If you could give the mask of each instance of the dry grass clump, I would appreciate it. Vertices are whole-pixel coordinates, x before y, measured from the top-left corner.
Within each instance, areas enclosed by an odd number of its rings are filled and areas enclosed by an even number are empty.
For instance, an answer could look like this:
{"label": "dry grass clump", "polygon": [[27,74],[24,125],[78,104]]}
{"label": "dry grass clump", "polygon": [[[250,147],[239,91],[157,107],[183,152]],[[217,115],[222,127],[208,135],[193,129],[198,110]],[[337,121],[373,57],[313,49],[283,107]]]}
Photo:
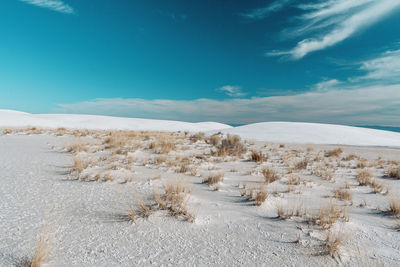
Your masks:
{"label": "dry grass clump", "polygon": [[308,163],[307,159],[302,159],[304,160],[301,160],[295,163],[294,168],[294,170],[300,170],[307,169]]}
{"label": "dry grass clump", "polygon": [[49,238],[46,234],[42,234],[41,236],[40,234],[33,256],[30,258],[24,259],[21,263],[17,264],[17,266],[22,267],[39,267],[43,265],[43,263],[47,261],[50,251],[50,242]]}
{"label": "dry grass clump", "polygon": [[196,143],[198,141],[204,140],[205,138],[205,134],[202,132],[198,132],[200,133],[197,133],[193,135],[190,136],[189,139],[192,143]]}
{"label": "dry grass clump", "polygon": [[247,150],[246,146],[241,142],[241,140],[240,136],[236,135],[232,135],[228,134],[223,140],[222,138],[221,144],[217,146],[217,156],[240,156],[246,152]]}
{"label": "dry grass clump", "polygon": [[184,173],[188,172],[188,169],[186,165],[181,165],[179,169],[176,171],[179,173]]}
{"label": "dry grass clump", "polygon": [[348,161],[355,160],[357,158],[359,158],[354,154],[349,154],[343,158],[344,161]]}
{"label": "dry grass clump", "polygon": [[344,201],[346,200],[348,201],[352,201],[352,196],[351,191],[340,188],[338,188],[333,191],[334,195],[334,197]]}
{"label": "dry grass clump", "polygon": [[297,203],[297,205],[295,206],[289,207],[289,206],[284,209],[285,208],[281,205],[279,203],[276,207],[277,218],[280,218],[284,220],[289,219],[295,216],[300,217],[304,215],[303,212],[304,212],[302,208],[302,203]]}
{"label": "dry grass clump", "polygon": [[126,215],[129,220],[133,222],[134,221],[139,217],[146,218],[148,218],[151,214],[151,205],[146,205],[142,199],[141,198],[141,197],[136,194],[134,194],[134,195],[136,202],[136,207],[138,208],[136,211],[135,207],[134,207],[127,205],[127,213]]}
{"label": "dry grass clump", "polygon": [[340,258],[339,251],[340,247],[343,245],[344,237],[343,233],[341,232],[333,233],[333,231],[328,231],[326,237],[324,241],[324,246],[326,247],[327,251],[327,252],[330,256],[334,257],[336,256]]}
{"label": "dry grass clump", "polygon": [[299,185],[301,182],[302,181],[300,177],[298,176],[292,175],[288,178],[287,183],[289,185]]}
{"label": "dry grass clump", "polygon": [[206,183],[210,185],[215,185],[223,181],[224,175],[226,174],[219,172],[221,173],[210,173],[207,178],[203,179],[203,183]]}
{"label": "dry grass clump", "polygon": [[68,152],[73,153],[77,153],[83,151],[87,151],[87,146],[86,148],[87,143],[83,143],[83,142],[78,141],[76,142],[65,146],[65,150]]}
{"label": "dry grass clump", "polygon": [[343,152],[344,151],[340,148],[335,148],[337,149],[333,149],[325,152],[325,157],[336,157],[340,156]]}
{"label": "dry grass clump", "polygon": [[151,215],[150,210],[150,208],[146,206],[146,205],[142,199],[138,196],[136,196],[136,200],[140,213],[141,216],[147,218]]}
{"label": "dry grass clump", "polygon": [[208,143],[214,146],[217,146],[221,141],[222,140],[220,136],[218,135],[220,134],[214,134],[210,136],[206,141]]}
{"label": "dry grass clump", "polygon": [[369,166],[369,164],[367,160],[362,158],[358,160],[356,166],[356,168],[361,169],[363,169]]}
{"label": "dry grass clump", "polygon": [[318,166],[311,171],[312,173],[313,174],[325,180],[329,181],[333,181],[334,175],[335,174],[328,170],[326,166],[322,167],[323,166]]}
{"label": "dry grass clump", "polygon": [[12,134],[13,132],[13,130],[11,129],[3,129],[2,131],[2,135]]}
{"label": "dry grass clump", "polygon": [[372,172],[369,170],[363,170],[359,172],[358,172],[356,176],[357,181],[358,181],[360,186],[370,185],[372,177]]}
{"label": "dry grass clump", "polygon": [[71,174],[73,172],[75,172],[78,177],[83,171],[85,169],[88,167],[90,162],[88,160],[82,159],[83,158],[78,155],[75,155],[73,159],[73,166],[70,170]]}
{"label": "dry grass clump", "polygon": [[162,154],[167,154],[171,151],[175,149],[175,144],[173,142],[166,140],[162,140],[159,144],[159,151],[158,149],[157,153]]}
{"label": "dry grass clump", "polygon": [[344,221],[348,221],[349,220],[348,216],[347,209],[340,206],[332,202],[331,202],[327,205],[321,206],[321,207],[318,211],[310,217],[309,216],[308,221],[320,226],[325,229],[328,229],[332,227],[334,223],[340,219]]}
{"label": "dry grass clump", "polygon": [[400,217],[400,200],[398,196],[396,196],[392,195],[390,198],[389,209],[387,210],[395,216],[398,217]]}
{"label": "dry grass clump", "polygon": [[164,188],[164,194],[160,195],[158,191],[154,190],[154,198],[158,206],[162,210],[168,210],[172,216],[178,217],[182,217],[186,220],[192,222],[195,220],[194,215],[189,212],[187,208],[187,204],[186,202],[188,193],[189,195],[191,190],[180,182],[175,183],[168,183]]}
{"label": "dry grass clump", "polygon": [[400,179],[400,164],[395,168],[393,168],[388,171],[388,177],[394,179]]}
{"label": "dry grass clump", "polygon": [[111,131],[113,132],[109,132],[109,136],[103,141],[103,144],[106,145],[106,148],[121,148],[127,145],[129,139],[134,137],[137,135],[133,133],[135,132],[123,131]]}
{"label": "dry grass clump", "polygon": [[264,177],[265,183],[271,183],[279,179],[277,172],[273,169],[267,167],[262,170],[262,173]]}
{"label": "dry grass clump", "polygon": [[377,182],[376,179],[372,179],[372,172],[369,170],[363,170],[359,172],[358,172],[356,176],[357,181],[358,181],[360,186],[369,186],[371,187],[373,192],[375,193],[379,193],[388,194],[389,191],[387,187],[385,191],[385,186],[381,183]]}
{"label": "dry grass clump", "polygon": [[158,156],[154,158],[154,161],[156,165],[160,165],[165,162],[166,162],[168,158],[165,156]]}
{"label": "dry grass clump", "polygon": [[386,187],[386,191],[384,191],[385,187],[383,184],[378,182],[374,179],[370,182],[369,186],[372,188],[373,193],[382,193],[387,194],[389,192],[387,188]]}
{"label": "dry grass clump", "polygon": [[251,154],[251,160],[257,162],[261,163],[266,161],[267,160],[267,156],[264,155],[261,151],[259,152],[253,150]]}
{"label": "dry grass clump", "polygon": [[254,201],[254,203],[256,206],[260,206],[265,201],[268,196],[268,192],[266,191],[264,186],[260,186],[258,190],[257,191]]}

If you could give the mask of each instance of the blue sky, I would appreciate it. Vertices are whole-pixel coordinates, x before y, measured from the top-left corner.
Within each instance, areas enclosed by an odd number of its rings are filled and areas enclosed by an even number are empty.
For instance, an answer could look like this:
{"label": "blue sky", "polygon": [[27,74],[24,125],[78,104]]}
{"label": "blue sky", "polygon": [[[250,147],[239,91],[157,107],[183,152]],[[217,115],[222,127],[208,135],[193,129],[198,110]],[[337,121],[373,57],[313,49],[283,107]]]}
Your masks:
{"label": "blue sky", "polygon": [[0,14],[0,108],[18,110],[35,113],[78,113],[195,121],[210,120],[235,124],[265,121],[301,121],[363,125],[385,125],[400,126],[400,0],[317,0],[237,1],[215,0],[193,1],[57,0],[2,0]]}

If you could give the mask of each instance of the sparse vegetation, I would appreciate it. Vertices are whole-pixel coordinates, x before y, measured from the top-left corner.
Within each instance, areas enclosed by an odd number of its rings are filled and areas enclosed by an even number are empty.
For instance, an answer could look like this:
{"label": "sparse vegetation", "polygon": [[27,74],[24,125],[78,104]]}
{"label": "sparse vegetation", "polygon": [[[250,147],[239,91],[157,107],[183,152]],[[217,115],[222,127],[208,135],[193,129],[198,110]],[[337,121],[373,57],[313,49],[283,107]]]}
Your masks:
{"label": "sparse vegetation", "polygon": [[344,151],[340,148],[335,148],[337,149],[333,149],[325,152],[325,157],[339,157],[343,152]]}
{"label": "sparse vegetation", "polygon": [[18,263],[17,266],[22,267],[39,267],[43,265],[48,259],[50,251],[50,242],[49,238],[47,234],[41,234],[38,238],[37,244],[33,254],[32,257],[29,257],[22,260],[22,262]]}
{"label": "sparse vegetation", "polygon": [[388,177],[394,179],[400,179],[400,163],[397,167],[391,168],[388,172]]}
{"label": "sparse vegetation", "polygon": [[338,188],[333,191],[334,195],[334,197],[344,201],[352,201],[352,195],[349,190],[347,190],[340,188]]}
{"label": "sparse vegetation", "polygon": [[260,206],[266,199],[268,195],[267,191],[266,191],[264,186],[260,186],[258,190],[257,191],[254,201],[256,206]]}
{"label": "sparse vegetation", "polygon": [[327,253],[331,256],[333,257],[338,256],[336,257],[340,258],[340,256],[339,252],[340,248],[343,244],[344,238],[344,236],[342,232],[338,232],[328,231],[326,237],[324,241],[324,244],[327,249]]}
{"label": "sparse vegetation", "polygon": [[224,175],[225,174],[220,172],[216,172],[214,173],[210,173],[203,181],[203,183],[206,183],[210,185],[214,185],[219,183],[223,181]]}
{"label": "sparse vegetation", "polygon": [[219,134],[214,134],[210,136],[207,140],[208,143],[214,146],[215,146],[219,145],[221,141],[221,136],[220,138]]}
{"label": "sparse vegetation", "polygon": [[240,156],[246,152],[247,150],[246,146],[241,142],[241,138],[237,135],[230,135],[228,134],[223,140],[222,138],[221,144],[217,146],[217,156]]}
{"label": "sparse vegetation", "polygon": [[263,173],[265,183],[269,184],[279,179],[278,175],[276,171],[270,168],[264,168],[262,171],[262,175]]}
{"label": "sparse vegetation", "polygon": [[357,181],[358,181],[360,186],[365,186],[370,184],[371,182],[372,176],[372,172],[368,170],[363,170],[359,172],[358,172],[356,176]]}
{"label": "sparse vegetation", "polygon": [[266,156],[260,151],[258,152],[254,150],[251,153],[251,160],[257,162],[261,163],[266,161],[267,160],[267,156]]}
{"label": "sparse vegetation", "polygon": [[387,210],[395,216],[398,217],[400,217],[400,200],[398,196],[391,195],[393,196],[390,196],[389,209]]}
{"label": "sparse vegetation", "polygon": [[158,191],[154,190],[154,198],[160,210],[169,210],[170,214],[176,217],[180,217],[187,221],[194,222],[195,218],[193,214],[188,211],[187,204],[187,195],[190,194],[190,189],[184,185],[180,182],[173,183],[169,182],[164,188],[164,194],[160,195]]}

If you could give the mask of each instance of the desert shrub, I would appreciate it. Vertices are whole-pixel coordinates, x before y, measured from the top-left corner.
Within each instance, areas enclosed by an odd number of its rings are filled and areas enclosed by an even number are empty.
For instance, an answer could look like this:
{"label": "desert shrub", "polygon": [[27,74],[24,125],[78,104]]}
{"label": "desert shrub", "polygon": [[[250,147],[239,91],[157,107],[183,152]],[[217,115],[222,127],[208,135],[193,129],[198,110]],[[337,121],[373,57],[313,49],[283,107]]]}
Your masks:
{"label": "desert shrub", "polygon": [[400,179],[400,165],[396,167],[389,170],[388,173],[388,177],[394,179]]}
{"label": "desert shrub", "polygon": [[104,139],[103,144],[106,145],[106,148],[121,148],[125,146],[128,142],[129,138],[125,131],[113,131],[111,132],[110,132],[108,137]]}
{"label": "desert shrub", "polygon": [[351,201],[352,199],[352,195],[349,190],[341,189],[343,188],[338,188],[333,191],[334,195],[334,197],[339,199],[342,200],[346,200]]}
{"label": "desert shrub", "polygon": [[3,129],[2,132],[3,135],[12,134],[13,132],[13,130],[11,129]]}
{"label": "desert shrub", "polygon": [[139,210],[139,214],[143,217],[147,218],[151,215],[150,210],[150,209],[139,196],[136,196],[136,202],[138,206]]}
{"label": "desert shrub", "polygon": [[299,185],[301,182],[301,178],[298,176],[292,175],[288,178],[287,183],[289,185]]}
{"label": "desert shrub", "polygon": [[75,155],[73,159],[73,166],[70,170],[71,173],[74,172],[76,173],[78,177],[83,171],[85,169],[89,166],[89,160],[84,159],[80,156],[79,155]]}
{"label": "desert shrub", "polygon": [[311,222],[322,227],[323,228],[328,229],[332,227],[334,223],[340,219],[344,221],[348,221],[348,218],[347,209],[341,207],[336,204],[331,202],[327,205],[324,205],[319,209],[317,213],[308,218],[310,222]]}
{"label": "desert shrub", "polygon": [[261,163],[267,160],[267,156],[264,155],[261,151],[259,152],[253,150],[251,153],[251,160],[257,162]]}
{"label": "desert shrub", "polygon": [[344,236],[342,232],[333,233],[332,231],[328,231],[328,232],[324,241],[324,246],[325,246],[327,250],[327,254],[328,254],[333,257],[338,256],[340,259],[339,250],[342,245],[344,240]]}
{"label": "desert shrub", "polygon": [[358,160],[356,166],[356,168],[360,169],[364,169],[364,168],[368,167],[369,164],[367,160],[362,158]]}
{"label": "desert shrub", "polygon": [[[372,189],[373,192],[376,193],[382,193],[384,190],[384,186],[383,184],[378,182],[374,179],[373,178],[369,185]],[[386,192],[385,195],[387,192],[386,190]]]}
{"label": "desert shrub", "polygon": [[167,154],[171,151],[175,149],[175,144],[173,142],[166,140],[162,140],[159,144],[160,150],[159,148],[158,153],[163,154]]}
{"label": "desert shrub", "polygon": [[393,194],[390,198],[389,209],[388,211],[392,213],[394,216],[399,217],[400,217],[400,200],[398,196],[393,196]]}
{"label": "desert shrub", "polygon": [[247,194],[247,200],[253,200],[253,198],[255,190],[254,186],[250,186],[248,191]]}
{"label": "desert shrub", "polygon": [[325,152],[325,157],[336,157],[340,156],[343,152],[344,151],[340,148],[335,148],[337,149],[333,149]]}
{"label": "desert shrub", "polygon": [[354,160],[358,157],[357,156],[353,154],[350,154],[346,156],[343,158],[343,160],[348,161]]}
{"label": "desert shrub", "polygon": [[318,167],[313,170],[312,171],[313,174],[318,176],[323,179],[328,181],[332,181],[334,177],[334,173],[333,173],[330,171],[325,167]]}
{"label": "desert shrub", "polygon": [[356,176],[357,181],[358,181],[360,186],[370,185],[372,177],[372,172],[368,170],[363,170],[359,172],[358,172]]}
{"label": "desert shrub", "polygon": [[301,160],[295,163],[294,168],[296,170],[298,170],[307,169],[308,163],[307,159],[302,159],[304,160]]}
{"label": "desert shrub", "polygon": [[189,136],[191,137],[189,138],[192,143],[194,143],[198,141],[204,140],[205,138],[205,134],[202,132],[198,132],[200,133],[197,133],[193,135]]}
{"label": "desert shrub", "polygon": [[188,169],[186,165],[181,165],[179,169],[178,170],[179,173],[185,173],[189,170]]}
{"label": "desert shrub", "polygon": [[271,183],[275,181],[279,178],[277,172],[273,169],[267,167],[262,170],[262,173],[264,177],[265,181],[265,183]]}
{"label": "desert shrub", "polygon": [[241,138],[237,135],[230,135],[228,134],[223,140],[222,138],[221,144],[217,146],[217,156],[240,156],[246,152],[247,150],[246,146],[241,142]]}
{"label": "desert shrub", "polygon": [[214,134],[212,135],[207,139],[207,143],[212,144],[210,145],[216,146],[221,142],[221,138],[218,134]]}
{"label": "desert shrub", "polygon": [[39,236],[39,237],[33,256],[28,258],[24,258],[21,262],[17,264],[17,266],[26,267],[39,267],[43,265],[47,260],[49,255],[50,249],[50,244],[49,237],[43,234]]}
{"label": "desert shrub", "polygon": [[219,183],[223,181],[224,175],[224,173],[211,173],[206,177],[208,178],[203,179],[203,183],[206,183],[210,185],[214,185]]}
{"label": "desert shrub", "polygon": [[264,186],[260,186],[260,187],[257,192],[254,200],[254,204],[257,206],[260,206],[266,199],[268,195],[267,191],[266,191]]}
{"label": "desert shrub", "polygon": [[162,210],[168,210],[172,216],[181,217],[185,220],[193,222],[195,218],[193,214],[188,211],[186,202],[188,193],[190,195],[190,189],[181,183],[177,182],[173,183],[169,182],[168,184],[164,186],[164,194],[160,195],[155,189],[154,194],[154,198],[158,206]]}

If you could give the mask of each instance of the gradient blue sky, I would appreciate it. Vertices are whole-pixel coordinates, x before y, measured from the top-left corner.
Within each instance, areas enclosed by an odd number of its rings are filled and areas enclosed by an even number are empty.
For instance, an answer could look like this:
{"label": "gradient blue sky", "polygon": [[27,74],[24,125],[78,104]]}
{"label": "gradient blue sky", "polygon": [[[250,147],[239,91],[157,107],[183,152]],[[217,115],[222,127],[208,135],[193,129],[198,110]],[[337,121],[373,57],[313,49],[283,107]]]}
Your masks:
{"label": "gradient blue sky", "polygon": [[87,0],[2,0],[0,6],[0,108],[18,110],[35,113],[78,113],[198,121],[211,120],[229,123],[246,123],[275,120],[320,122],[359,125],[400,125],[400,0],[310,0],[246,1],[206,0],[202,1],[172,0],[165,1]]}

